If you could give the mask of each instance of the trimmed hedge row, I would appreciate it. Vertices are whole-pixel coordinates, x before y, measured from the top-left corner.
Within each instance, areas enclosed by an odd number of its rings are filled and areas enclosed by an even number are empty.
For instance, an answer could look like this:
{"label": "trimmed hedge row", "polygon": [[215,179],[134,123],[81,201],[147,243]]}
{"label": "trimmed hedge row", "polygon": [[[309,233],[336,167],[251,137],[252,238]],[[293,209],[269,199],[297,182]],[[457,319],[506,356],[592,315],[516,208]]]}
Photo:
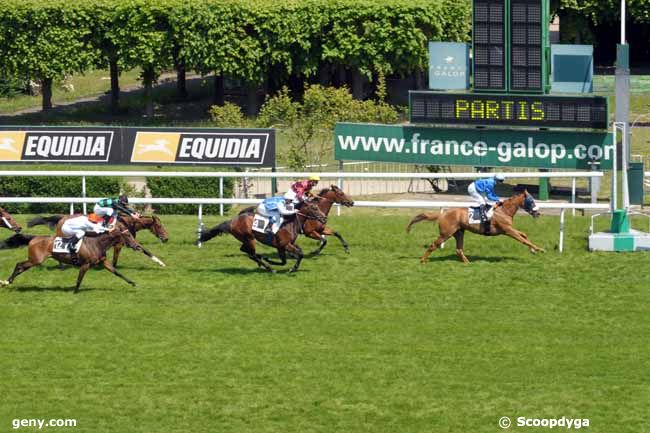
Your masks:
{"label": "trimmed hedge row", "polygon": [[[81,180],[77,177],[24,177],[0,177],[0,195],[12,197],[81,197]],[[147,178],[147,185],[153,197],[194,197],[217,198],[219,194],[219,178]],[[86,184],[88,197],[116,197],[120,191],[129,190],[120,179],[104,177],[88,177]],[[15,204],[7,203],[2,206],[11,213],[69,213],[69,203],[53,204]],[[154,205],[155,212],[163,214],[196,214],[198,206],[194,205]],[[224,178],[224,197],[232,196],[233,184],[232,179]],[[213,213],[219,211],[219,206],[204,206],[204,211]],[[77,204],[76,208],[79,212],[81,207]],[[133,197],[142,194],[132,193]]]}
{"label": "trimmed hedge row", "polygon": [[342,66],[369,76],[377,72],[401,74],[427,70],[427,40],[469,40],[471,1],[389,0],[189,0],[86,0],[82,2],[63,0],[4,0],[0,13],[0,68],[16,76],[40,78],[45,86],[67,74],[82,72],[94,67],[110,68],[112,78],[117,80],[119,69],[143,68],[142,80],[149,85],[164,69],[195,70],[204,74],[212,73],[256,85],[271,77],[286,80],[291,74],[308,78],[327,66]]}

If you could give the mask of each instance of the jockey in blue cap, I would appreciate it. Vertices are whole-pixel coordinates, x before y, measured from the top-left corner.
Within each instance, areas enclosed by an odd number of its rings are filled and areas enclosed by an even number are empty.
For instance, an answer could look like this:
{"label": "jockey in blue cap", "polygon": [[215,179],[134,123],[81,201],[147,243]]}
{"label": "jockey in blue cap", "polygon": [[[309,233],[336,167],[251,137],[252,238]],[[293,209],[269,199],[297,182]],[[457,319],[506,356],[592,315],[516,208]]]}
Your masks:
{"label": "jockey in blue cap", "polygon": [[488,178],[481,178],[471,183],[468,187],[468,193],[479,205],[482,224],[487,222],[487,212],[493,206],[486,201],[503,202],[495,192],[495,187],[497,183],[501,183],[505,180],[505,176],[502,174],[496,174],[495,176]]}

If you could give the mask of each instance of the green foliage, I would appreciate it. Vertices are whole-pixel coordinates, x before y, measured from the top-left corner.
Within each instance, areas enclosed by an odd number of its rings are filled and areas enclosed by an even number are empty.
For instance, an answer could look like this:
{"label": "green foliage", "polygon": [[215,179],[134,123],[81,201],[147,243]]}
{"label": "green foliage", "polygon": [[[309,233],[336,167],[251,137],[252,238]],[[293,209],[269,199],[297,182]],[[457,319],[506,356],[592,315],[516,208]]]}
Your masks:
{"label": "green foliage", "polygon": [[[186,197],[219,198],[219,178],[195,178],[147,177],[147,185],[153,197]],[[156,205],[155,208],[158,213],[169,214],[196,214],[198,209],[198,205]],[[229,197],[232,195],[233,183],[231,178],[224,178],[224,197]],[[219,205],[203,206],[203,211],[213,213],[219,211]]]}
{"label": "green foliage", "polygon": [[[309,165],[320,164],[328,153],[332,152],[331,134],[337,122],[359,122],[396,123],[399,119],[399,113],[394,107],[382,101],[369,100],[359,101],[354,99],[347,88],[324,87],[319,85],[306,86],[302,102],[292,101],[285,87],[278,94],[267,99],[260,112],[256,122],[259,127],[267,127],[286,128],[290,137],[290,148],[285,156],[286,164],[292,169],[303,170]],[[386,89],[380,85],[380,96]]]}
{"label": "green foliage", "polygon": [[[81,179],[77,177],[30,177],[16,176],[0,178],[0,195],[11,197],[81,197]],[[88,177],[86,185],[88,197],[109,197],[116,196],[121,190],[120,182],[117,178],[101,177]],[[69,203],[53,204],[9,204],[3,205],[9,212],[28,213],[69,213]],[[80,209],[79,204],[76,209]]]}
{"label": "green foliage", "polygon": [[0,72],[0,97],[11,97],[23,93],[25,89],[25,84],[24,80],[19,79],[14,76],[6,75]]}
{"label": "green foliage", "polygon": [[223,106],[213,105],[209,111],[210,117],[215,127],[226,128],[243,128],[249,126],[248,123],[239,106],[230,102],[226,102]]}

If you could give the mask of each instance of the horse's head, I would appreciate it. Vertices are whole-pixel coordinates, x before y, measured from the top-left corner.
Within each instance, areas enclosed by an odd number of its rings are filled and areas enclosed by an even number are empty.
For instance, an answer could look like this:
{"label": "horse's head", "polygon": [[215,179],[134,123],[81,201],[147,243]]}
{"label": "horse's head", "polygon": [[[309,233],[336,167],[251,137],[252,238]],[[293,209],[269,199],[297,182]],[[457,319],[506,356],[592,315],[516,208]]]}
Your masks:
{"label": "horse's head", "polygon": [[327,216],[323,213],[315,203],[308,202],[304,202],[300,208],[300,214],[307,219],[314,219],[318,221],[323,224],[326,224],[327,220]]}
{"label": "horse's head", "polygon": [[523,195],[523,201],[520,207],[521,207],[528,213],[535,218],[539,217],[540,215],[538,208],[532,195],[526,190],[521,195]]}
{"label": "horse's head", "polygon": [[161,242],[168,242],[168,234],[160,219],[156,215],[150,217],[152,221],[148,228],[152,234],[159,238]]}
{"label": "horse's head", "polygon": [[4,227],[8,229],[12,230],[18,233],[23,229],[15,220],[10,213],[0,207],[0,224]]}
{"label": "horse's head", "polygon": [[344,192],[344,191],[335,185],[331,185],[330,189],[326,191],[328,191],[325,196],[327,198],[335,203],[337,203],[347,207],[351,207],[354,205],[354,201],[349,198]]}

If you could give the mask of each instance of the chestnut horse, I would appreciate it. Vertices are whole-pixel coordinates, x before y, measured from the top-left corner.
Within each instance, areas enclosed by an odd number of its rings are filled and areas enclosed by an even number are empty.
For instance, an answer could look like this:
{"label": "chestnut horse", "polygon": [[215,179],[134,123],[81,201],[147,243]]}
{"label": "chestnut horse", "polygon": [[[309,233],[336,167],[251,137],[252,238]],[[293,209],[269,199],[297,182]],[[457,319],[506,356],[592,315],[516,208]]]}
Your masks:
{"label": "chestnut horse", "polygon": [[483,230],[480,223],[474,224],[469,224],[468,212],[467,208],[453,208],[443,213],[428,212],[417,215],[411,220],[406,229],[409,233],[413,224],[423,221],[438,221],[439,231],[439,236],[429,247],[421,258],[421,263],[426,263],[430,254],[453,235],[456,242],[456,255],[465,263],[470,263],[465,255],[463,249],[464,234],[466,230],[483,235],[492,236],[505,234],[529,247],[532,253],[539,251],[544,252],[545,250],[537,246],[530,241],[526,234],[513,227],[513,219],[519,208],[523,208],[527,212],[534,217],[539,217],[538,209],[532,196],[526,191],[514,195],[495,208],[487,230]]}
{"label": "chestnut horse", "polygon": [[[303,234],[308,237],[320,241],[319,248],[311,253],[313,256],[321,253],[327,243],[327,236],[334,236],[339,239],[346,253],[350,252],[348,244],[338,232],[333,230],[316,219],[310,219],[305,221],[301,221],[303,228]],[[310,201],[316,203],[322,213],[327,217],[334,203],[348,207],[352,207],[354,203],[343,191],[335,185],[331,185],[330,188],[323,189],[320,193],[309,200]],[[249,213],[254,214],[256,207],[249,207],[239,213]],[[305,218],[299,215],[299,218],[303,219]]]}
{"label": "chestnut horse", "polygon": [[15,220],[10,213],[1,207],[0,208],[0,227],[6,228],[14,231],[18,233],[23,229]]}
{"label": "chestnut horse", "polygon": [[11,284],[17,276],[31,268],[42,264],[48,257],[52,257],[57,261],[79,267],[79,272],[74,293],[78,293],[80,286],[85,274],[90,267],[101,264],[109,271],[133,286],[136,284],[118,272],[109,262],[106,256],[106,251],[119,242],[123,242],[127,246],[135,250],[142,250],[141,246],[131,235],[127,227],[118,227],[107,233],[96,236],[85,236],[75,262],[69,253],[54,253],[53,249],[55,237],[26,235],[19,234],[12,236],[12,247],[28,245],[28,260],[17,263],[13,272],[7,281],[0,281],[0,285],[5,286]]}
{"label": "chestnut horse", "polygon": [[[304,203],[299,210],[297,217],[290,217],[280,228],[277,233],[262,233],[252,230],[254,214],[247,212],[240,213],[232,219],[224,222],[201,234],[200,241],[205,242],[217,236],[227,233],[231,234],[243,244],[239,249],[260,266],[270,272],[276,272],[266,263],[277,265],[285,265],[287,261],[287,252],[291,253],[296,259],[294,266],[290,269],[290,273],[297,271],[304,256],[300,247],[295,244],[297,237],[303,230],[303,221],[316,220],[323,224],[326,224],[326,217],[314,203]],[[281,262],[275,262],[256,253],[256,241],[277,249]]]}
{"label": "chestnut horse", "polygon": [[[156,216],[142,216],[138,219],[133,217],[120,215],[119,219],[128,229],[132,236],[135,238],[138,231],[147,229],[163,243],[168,241],[168,234],[160,219]],[[80,216],[81,214],[73,215],[54,215],[46,217],[36,217],[28,222],[28,227],[32,227],[37,225],[46,224],[52,229],[56,229],[57,236],[63,236],[61,229],[63,222],[70,218]],[[124,244],[119,242],[112,247],[114,248],[112,263],[114,267],[116,267],[121,250]]]}

